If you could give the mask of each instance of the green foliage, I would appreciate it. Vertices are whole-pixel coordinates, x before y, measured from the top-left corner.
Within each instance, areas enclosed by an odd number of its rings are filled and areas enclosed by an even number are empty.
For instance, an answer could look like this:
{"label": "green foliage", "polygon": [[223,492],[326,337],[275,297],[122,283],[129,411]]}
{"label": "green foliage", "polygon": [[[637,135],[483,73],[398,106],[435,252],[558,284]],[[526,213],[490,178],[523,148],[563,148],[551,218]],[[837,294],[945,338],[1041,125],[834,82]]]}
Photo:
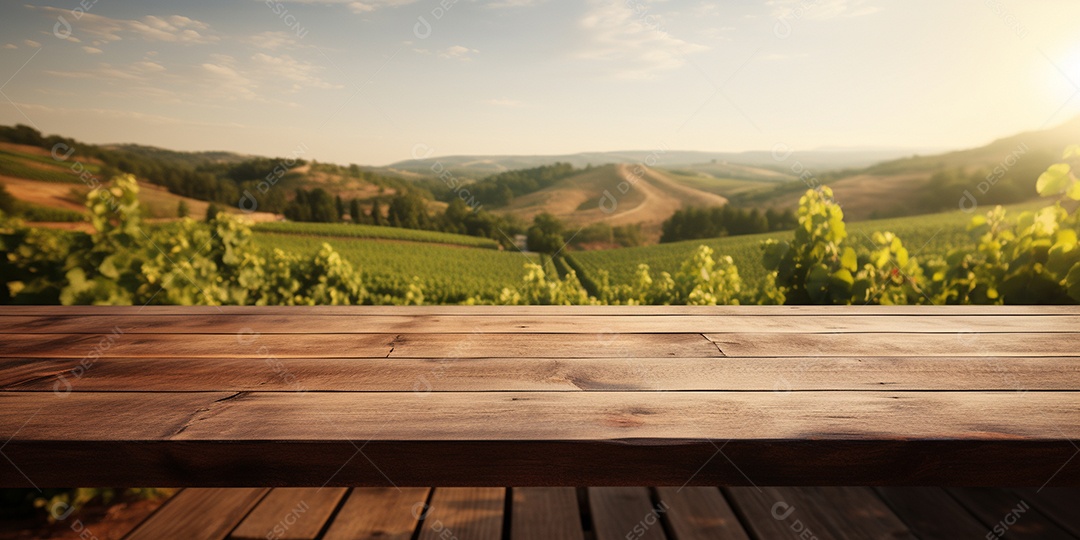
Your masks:
{"label": "green foliage", "polygon": [[515,289],[507,288],[503,290],[496,303],[503,305],[583,305],[601,303],[595,299],[589,296],[572,270],[564,277],[560,279],[557,274],[549,275],[540,264],[530,263],[525,266],[526,274],[521,285]]}
{"label": "green foliage", "polygon": [[710,208],[700,208],[692,207],[676,211],[662,226],[663,232],[659,242],[664,243],[693,239],[711,238],[762,233],[772,231],[794,229],[797,219],[790,209],[782,213],[770,209],[763,213],[756,209],[735,208],[729,205]]}
{"label": "green foliage", "polygon": [[533,225],[527,230],[527,244],[529,250],[550,255],[560,252],[566,245],[564,237],[564,226],[561,221],[551,214],[545,212],[535,215]]}
{"label": "green foliage", "polygon": [[1,273],[7,288],[6,302],[123,305],[141,304],[210,305],[235,304],[274,305],[363,303],[368,297],[360,272],[325,243],[312,257],[275,250],[267,252],[252,245],[250,227],[240,218],[221,212],[205,224],[186,219],[165,226],[153,227],[142,224],[138,200],[138,187],[132,175],[117,177],[110,187],[99,188],[88,194],[87,203],[94,232],[89,235],[60,235],[23,227],[18,221],[6,220],[1,230],[5,254]]}
{"label": "green foliage", "polygon": [[593,244],[614,245],[622,247],[630,247],[642,245],[644,240],[640,224],[633,224],[613,226],[603,222],[596,222],[588,225],[580,229],[570,240],[570,246],[574,247]]}
{"label": "green foliage", "polygon": [[206,222],[211,222],[217,218],[218,214],[222,212],[221,208],[215,203],[211,203],[207,208],[205,218]]}
{"label": "green foliage", "polygon": [[527,169],[509,171],[490,176],[468,186],[468,190],[479,203],[486,206],[498,207],[508,205],[515,197],[534,192],[552,185],[576,172],[571,164],[564,163],[554,163],[556,164]]}
{"label": "green foliage", "polygon": [[335,198],[323,188],[317,188],[310,191],[300,189],[296,190],[294,199],[286,207],[284,211],[285,216],[291,220],[304,222],[337,223],[340,217]]}
{"label": "green foliage", "polygon": [[[160,227],[142,224],[135,179],[128,175],[90,193],[86,202],[94,232],[88,235],[28,229],[16,218],[0,214],[0,239],[4,251],[0,271],[6,285],[3,301],[78,304],[243,304],[266,305],[383,303],[672,304],[811,303],[817,304],[1080,303],[1080,219],[1074,209],[1080,193],[1075,172],[1080,150],[1070,146],[1062,163],[1051,166],[1036,184],[1043,196],[1059,198],[1053,206],[1021,213],[1014,220],[1000,207],[972,219],[967,228],[975,243],[954,245],[947,254],[927,253],[921,264],[895,233],[848,227],[828,187],[807,191],[801,199],[794,232],[769,238],[758,249],[765,278],[749,287],[731,250],[719,257],[709,246],[696,246],[689,255],[682,244],[665,244],[663,264],[677,260],[677,270],[653,269],[638,259],[630,278],[614,282],[606,271],[583,263],[585,253],[538,263],[529,256],[523,270],[519,254],[415,242],[380,242],[332,237],[392,233],[402,239],[470,238],[431,232],[352,225],[268,224],[259,229],[276,232],[254,237],[248,223],[222,212],[204,224],[187,219]],[[562,249],[562,225],[551,216],[539,215],[530,231],[530,244],[556,253]],[[917,241],[924,247],[934,242],[938,232]],[[642,250],[617,250],[631,257]]]}
{"label": "green foliage", "polygon": [[1036,188],[1042,197],[1060,197],[1055,205],[1022,213],[1011,223],[1001,207],[972,219],[968,229],[976,240],[975,250],[958,249],[951,251],[945,260],[931,263],[933,271],[934,300],[943,303],[1051,304],[1080,302],[1080,292],[1077,280],[1080,276],[1080,249],[1077,244],[1077,233],[1080,229],[1080,218],[1075,210],[1070,214],[1063,204],[1080,200],[1080,183],[1075,174],[1075,166],[1080,159],[1073,145],[1064,151],[1063,162],[1052,165],[1037,179]]}
{"label": "green foliage", "polygon": [[798,223],[792,242],[771,240],[764,244],[764,263],[766,270],[773,272],[777,287],[786,303],[801,304],[839,304],[850,303],[854,281],[853,273],[858,270],[858,258],[853,248],[844,244],[847,235],[842,209],[832,198],[832,191],[827,187],[808,190],[801,199],[797,216]]}

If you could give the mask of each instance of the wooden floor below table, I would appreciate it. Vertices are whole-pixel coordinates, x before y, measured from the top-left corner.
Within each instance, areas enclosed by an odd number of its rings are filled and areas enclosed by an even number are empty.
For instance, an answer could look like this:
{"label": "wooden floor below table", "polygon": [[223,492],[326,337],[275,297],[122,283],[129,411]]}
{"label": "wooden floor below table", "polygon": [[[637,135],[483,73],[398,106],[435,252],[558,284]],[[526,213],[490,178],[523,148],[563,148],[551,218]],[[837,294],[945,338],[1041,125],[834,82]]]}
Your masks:
{"label": "wooden floor below table", "polygon": [[902,488],[801,487],[797,488],[621,487],[617,488],[210,488],[189,488],[178,493],[127,536],[132,539],[193,538],[230,539],[534,540],[698,540],[798,538],[803,539],[921,538],[925,539],[1000,538],[1080,539],[1080,489]]}

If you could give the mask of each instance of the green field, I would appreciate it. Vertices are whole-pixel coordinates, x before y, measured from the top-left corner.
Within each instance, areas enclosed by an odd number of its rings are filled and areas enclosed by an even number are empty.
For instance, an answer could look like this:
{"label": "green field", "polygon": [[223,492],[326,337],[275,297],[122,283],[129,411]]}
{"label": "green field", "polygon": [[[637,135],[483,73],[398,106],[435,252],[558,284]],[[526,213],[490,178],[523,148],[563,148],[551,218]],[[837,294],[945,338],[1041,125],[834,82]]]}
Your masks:
{"label": "green field", "polygon": [[[31,156],[0,150],[0,175],[45,182],[68,183],[80,183],[78,176],[70,171],[59,168],[55,162],[50,162],[37,156]],[[27,163],[31,161],[39,162],[43,166],[37,166]],[[97,166],[91,166],[95,171]]]}
{"label": "green field", "polygon": [[324,223],[280,222],[259,224],[254,228],[258,232],[345,238],[378,239],[443,244],[490,249],[498,249],[498,243],[491,239],[442,232],[346,223]]}
{"label": "green field", "polygon": [[[404,291],[415,276],[423,286],[426,304],[461,303],[474,295],[495,300],[504,287],[516,288],[521,285],[526,263],[538,261],[536,257],[518,252],[462,247],[435,243],[379,241],[359,238],[337,238],[260,232],[254,235],[255,244],[264,248],[278,248],[284,251],[303,255],[314,254],[324,242],[329,244],[345,258],[362,271],[366,286],[373,292],[384,294],[389,290]],[[387,227],[391,231],[406,231]]]}
{"label": "green field", "polygon": [[[730,255],[738,267],[740,275],[748,287],[758,287],[765,278],[760,245],[764,240],[791,238],[792,232],[782,232],[688,241],[631,248],[575,252],[568,254],[574,265],[584,271],[584,278],[595,280],[601,270],[607,270],[612,284],[627,284],[632,282],[637,265],[641,263],[648,264],[654,276],[662,271],[674,273],[699,245],[707,245],[715,251],[716,256]],[[945,255],[950,249],[975,244],[965,228],[975,214],[954,211],[937,214],[847,223],[848,240],[860,242],[868,249],[872,246],[871,236],[875,232],[893,232],[901,239],[911,255],[923,260],[938,255]],[[1040,208],[1046,205],[1045,200],[1006,207],[1010,216],[1014,217],[1022,211]],[[992,208],[980,208],[979,213]]]}

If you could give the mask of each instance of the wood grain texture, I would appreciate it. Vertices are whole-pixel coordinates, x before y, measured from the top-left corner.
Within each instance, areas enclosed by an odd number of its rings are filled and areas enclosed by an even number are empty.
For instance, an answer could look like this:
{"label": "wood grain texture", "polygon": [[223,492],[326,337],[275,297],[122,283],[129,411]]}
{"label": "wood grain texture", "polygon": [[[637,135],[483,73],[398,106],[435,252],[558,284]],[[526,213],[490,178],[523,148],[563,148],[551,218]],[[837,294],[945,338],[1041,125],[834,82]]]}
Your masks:
{"label": "wood grain texture", "polygon": [[0,439],[15,468],[0,476],[0,486],[128,485],[298,487],[631,485],[920,485],[1078,485],[1080,461],[1071,462],[1080,433],[1076,398],[1080,383],[1080,307],[1030,307],[517,307],[131,308],[0,306]]}
{"label": "wood grain texture", "polygon": [[[561,485],[619,485],[632,482],[682,486],[691,472],[708,463],[693,481],[727,485],[746,482],[727,460],[712,460],[720,441],[727,441],[724,451],[754,483],[913,483],[1012,482],[1016,485],[1041,485],[1076,451],[1068,439],[1080,439],[1075,392],[627,392],[305,393],[216,393],[73,392],[62,399],[50,392],[0,392],[0,437],[11,439],[4,451],[38,483],[99,485],[110,471],[119,477],[136,472],[136,463],[157,485],[227,485],[230,478],[242,485],[322,485],[355,453],[357,441],[365,443],[365,454],[398,485],[424,485],[423,473],[444,485]],[[360,458],[333,478],[337,485],[386,485],[385,478]],[[1080,477],[1080,464],[1069,463],[1058,472],[1055,485],[1069,485]],[[87,468],[85,462],[124,458],[130,466]],[[3,478],[22,486],[21,476]],[[67,453],[69,460],[45,458]],[[308,454],[324,456],[319,460],[303,458]]]}
{"label": "wood grain texture", "polygon": [[269,538],[281,540],[314,540],[324,528],[347,490],[342,488],[277,488],[270,491],[230,534],[230,538],[249,540],[263,540]]}
{"label": "wood grain texture", "polygon": [[659,501],[666,509],[665,515],[674,537],[679,540],[750,540],[722,493],[715,487],[704,487],[686,486],[684,487],[657,487]]}
{"label": "wood grain texture", "polygon": [[908,333],[822,334],[771,334],[767,333],[719,334],[706,336],[728,357],[807,356],[813,357],[844,356],[882,357],[886,356],[1077,356],[1080,352],[1080,333],[1049,334],[1034,332],[1022,333],[952,334]]}
{"label": "wood grain texture", "polygon": [[512,540],[584,540],[581,517],[575,487],[524,487],[512,489],[512,518],[510,531]]}
{"label": "wood grain texture", "polygon": [[126,540],[158,540],[166,538],[196,538],[206,540],[215,540],[224,539],[229,533],[266,494],[270,490],[261,488],[241,489],[203,489],[196,488],[183,490],[168,501],[127,536]]}
{"label": "wood grain texture", "polygon": [[498,358],[396,359],[226,358],[102,358],[85,367],[81,359],[0,359],[0,391],[126,391],[239,391],[448,392],[535,391],[569,392],[582,391],[632,392],[637,391],[797,391],[820,390],[884,391],[951,391],[990,390],[1013,391],[1074,390],[1080,387],[1080,357],[903,357],[789,358],[748,358],[740,361],[712,358],[545,358],[528,360]]}
{"label": "wood grain texture", "polygon": [[408,540],[412,538],[430,491],[428,488],[355,488],[351,493],[324,536],[324,540]]}
{"label": "wood grain texture", "polygon": [[[1051,519],[1036,508],[1020,494],[989,488],[950,488],[948,492],[986,527],[987,533],[995,532],[995,536],[1013,539],[1064,540],[1075,538]],[[993,531],[996,527],[1000,532]]]}
{"label": "wood grain texture", "polygon": [[625,540],[629,538],[640,540],[666,540],[661,519],[665,509],[654,505],[651,499],[649,489],[644,487],[605,487],[588,489],[588,499],[596,540]]}
{"label": "wood grain texture", "polygon": [[158,358],[164,350],[177,357],[202,358],[389,358],[551,357],[719,357],[724,355],[702,334],[574,334],[560,335],[540,334],[282,334],[259,335],[247,334],[211,334],[194,336],[182,334],[8,334],[0,344],[0,357],[19,358]]}
{"label": "wood grain texture", "polygon": [[1080,490],[1067,488],[1033,488],[1019,489],[1015,490],[1022,500],[1026,501],[1043,514],[1076,537],[1080,538]]}
{"label": "wood grain texture", "polygon": [[982,538],[989,530],[975,518],[943,489],[938,487],[881,487],[876,490],[893,512],[920,538],[928,540],[950,540],[958,538]]}
{"label": "wood grain texture", "polygon": [[882,538],[911,539],[915,538],[900,519],[868,488],[836,487],[763,487],[728,488],[727,492],[732,503],[746,519],[747,526],[760,538],[827,538],[856,540],[870,538]]}
{"label": "wood grain texture", "polygon": [[484,540],[497,540],[501,538],[506,488],[436,488],[426,512],[426,516],[421,524],[419,540],[443,540],[449,538]]}
{"label": "wood grain texture", "polygon": [[233,335],[137,334],[123,335],[85,334],[8,334],[0,344],[0,358],[157,358],[165,351],[176,357],[205,358],[507,358],[536,358],[757,357],[812,357],[845,356],[877,357],[914,356],[1004,356],[1027,357],[1080,355],[1080,333],[1030,333],[948,334],[913,333],[813,334],[742,333],[734,334],[306,334]]}

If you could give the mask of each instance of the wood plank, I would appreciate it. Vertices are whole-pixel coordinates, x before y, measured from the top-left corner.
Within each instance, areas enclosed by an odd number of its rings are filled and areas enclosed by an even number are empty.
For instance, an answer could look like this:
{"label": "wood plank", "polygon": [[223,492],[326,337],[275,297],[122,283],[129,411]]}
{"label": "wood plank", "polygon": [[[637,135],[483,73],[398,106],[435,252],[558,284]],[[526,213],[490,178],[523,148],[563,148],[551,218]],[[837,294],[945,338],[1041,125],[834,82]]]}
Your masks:
{"label": "wood plank", "polygon": [[888,357],[808,358],[810,357],[730,359],[708,358],[580,358],[523,360],[500,358],[423,359],[265,358],[105,358],[86,363],[81,359],[0,359],[0,390],[13,391],[361,391],[412,392],[513,391],[767,391],[849,390],[866,391],[940,390],[1069,391],[1080,388],[1080,357]]}
{"label": "wood plank", "polygon": [[421,524],[419,540],[444,540],[448,538],[465,538],[479,540],[498,540],[501,536],[506,492],[506,488],[485,488],[481,487],[461,488],[440,488],[435,489],[425,518]]}
{"label": "wood plank", "polygon": [[[530,334],[310,334],[293,335],[274,334],[255,337],[243,335],[201,335],[196,338],[187,335],[159,334],[122,335],[118,337],[96,334],[9,334],[0,343],[0,357],[19,358],[85,358],[89,357],[138,358],[160,357],[164,349],[173,356],[199,358],[292,358],[303,357],[326,358],[397,358],[542,357],[698,357],[723,356],[712,343],[700,334],[574,334],[566,335]],[[105,347],[102,340],[111,340]]]}
{"label": "wood plank", "polygon": [[195,538],[207,540],[223,539],[265,495],[270,490],[261,488],[209,489],[183,489],[149,517],[125,538],[129,540],[159,540],[163,538]]}
{"label": "wood plank", "polygon": [[1072,488],[1050,488],[1034,489],[1028,488],[1015,490],[1021,498],[1036,508],[1039,512],[1053,520],[1057,524],[1075,536],[1080,538],[1080,489]]}
{"label": "wood plank", "polygon": [[512,540],[584,540],[576,489],[571,487],[523,487],[512,489],[512,520],[510,531]]}
{"label": "wood plank", "polygon": [[984,488],[949,488],[949,493],[987,528],[983,535],[993,534],[990,538],[1003,536],[1010,539],[1031,539],[1054,540],[1074,539],[1074,537],[1034,507],[1021,495],[998,489]]}
{"label": "wood plank", "polygon": [[424,306],[119,306],[41,306],[9,305],[0,307],[0,316],[31,316],[59,314],[94,316],[112,315],[168,316],[263,314],[278,315],[340,315],[344,316],[369,315],[480,315],[500,317],[526,315],[557,316],[628,315],[703,315],[708,316],[727,315],[750,316],[886,315],[1015,315],[1031,316],[1052,315],[1080,315],[1080,307],[1069,306],[1033,305],[1027,306],[979,305],[905,306],[854,305],[850,306],[729,306],[509,306],[499,305],[477,306],[436,305]]}
{"label": "wood plank", "polygon": [[[218,393],[72,393],[61,400],[51,393],[0,393],[0,439],[12,437],[4,452],[40,485],[95,485],[133,478],[155,485],[232,485],[313,486],[332,479],[334,485],[383,486],[388,476],[397,485],[573,485],[624,485],[631,482],[682,486],[691,472],[706,464],[692,480],[699,485],[745,485],[748,478],[762,484],[957,484],[1038,485],[1056,473],[1053,486],[1080,483],[1080,462],[1060,468],[1076,451],[1069,439],[1080,439],[1075,392],[646,392],[624,393],[567,392],[411,393],[246,393],[222,396]],[[21,475],[0,478],[9,488],[26,485]],[[352,462],[358,443],[365,441],[365,459]],[[713,441],[726,441],[724,460],[714,459],[719,445]],[[97,469],[82,466],[89,461],[102,464]]]}
{"label": "wood plank", "polygon": [[671,487],[656,487],[661,504],[667,507],[666,516],[674,537],[680,540],[750,540],[724,497],[716,487],[704,487],[686,486],[681,488]]}
{"label": "wood plank", "polygon": [[[1053,392],[806,392],[794,393],[760,392],[736,393],[717,392],[559,393],[511,392],[420,394],[416,393],[255,393],[217,402],[199,414],[177,438],[190,439],[280,440],[301,437],[315,439],[327,437],[322,426],[312,425],[312,419],[322,417],[341,424],[339,434],[363,441],[377,433],[380,438],[395,440],[556,440],[639,439],[729,439],[841,439],[872,440],[880,437],[899,440],[972,438],[977,439],[1080,439],[1080,424],[1075,423],[1077,393]],[[137,403],[127,395],[156,401],[158,394],[126,394],[115,402],[128,408]],[[42,400],[34,395],[0,396],[0,403]],[[33,422],[24,429],[35,434]]]}
{"label": "wood plank", "polygon": [[119,393],[74,393],[60,396],[50,392],[18,395],[8,393],[0,395],[0,429],[3,440],[17,435],[22,438],[45,440],[111,440],[124,441],[165,439],[186,429],[201,411],[207,411],[217,404],[236,395],[228,392],[127,394]]}
{"label": "wood plank", "polygon": [[429,495],[430,488],[388,488],[355,488],[351,493],[325,535],[323,540],[411,540]]}
{"label": "wood plank", "polygon": [[809,499],[817,503],[814,511],[822,512],[832,531],[843,531],[849,538],[882,538],[915,540],[915,537],[908,528],[870,488],[864,487],[802,487],[797,489],[806,493]]}
{"label": "wood plank", "polygon": [[642,487],[604,487],[588,489],[588,500],[596,540],[663,540],[667,538],[664,532],[661,519],[664,507],[654,507],[648,488]]}
{"label": "wood plank", "polygon": [[97,334],[10,334],[0,344],[0,357],[17,358],[159,357],[164,349],[179,357],[226,358],[299,358],[475,358],[479,357],[524,358],[566,358],[583,357],[606,358],[681,357],[804,357],[841,356],[883,357],[906,356],[1080,356],[1080,334],[1006,333],[967,335],[939,334],[788,334],[749,333],[716,335],[690,334],[339,334],[263,335],[254,339],[231,335],[201,335],[196,338],[185,335],[157,334],[123,335],[102,346],[108,336]]}
{"label": "wood plank", "polygon": [[878,493],[889,506],[892,511],[920,538],[928,540],[952,540],[958,538],[983,538],[988,530],[943,489],[936,487],[885,487],[876,489]]}
{"label": "wood plank", "polygon": [[584,315],[565,317],[526,315],[498,317],[483,315],[358,315],[354,317],[335,315],[277,315],[263,314],[180,316],[112,315],[100,316],[58,315],[8,316],[1,319],[0,334],[153,334],[160,333],[183,334],[276,334],[333,333],[352,334],[407,333],[545,333],[549,334],[644,333],[705,333],[710,334],[760,332],[779,333],[989,333],[1037,331],[1043,333],[1077,332],[1080,327],[1080,315],[1048,315],[1032,318],[1007,315],[823,315],[819,316],[685,315]]}
{"label": "wood plank", "polygon": [[248,540],[315,540],[325,526],[347,490],[343,488],[275,488],[268,493],[231,533],[230,538]]}
{"label": "wood plank", "polygon": [[732,502],[746,519],[747,524],[758,538],[782,538],[787,537],[852,539],[877,538],[915,538],[904,525],[869,488],[837,487],[752,487],[748,488],[731,488],[727,491]]}
{"label": "wood plank", "polygon": [[875,333],[855,334],[779,334],[759,333],[706,335],[727,357],[812,356],[866,356],[870,357],[893,356],[1080,356],[1080,333],[1051,334],[1032,332],[1028,333],[955,334],[930,334],[926,333],[898,334]]}
{"label": "wood plank", "polygon": [[128,335],[100,334],[49,334],[45,335],[11,334],[0,341],[0,357],[61,358],[92,359],[102,357],[160,357],[163,351],[168,351],[171,356],[215,358],[220,357],[253,358],[284,357],[342,357],[377,358],[386,357],[393,349],[394,336],[381,334],[343,335],[317,335],[313,334],[294,336],[272,335],[255,338],[244,335],[208,335],[195,337],[184,335],[158,334]]}

